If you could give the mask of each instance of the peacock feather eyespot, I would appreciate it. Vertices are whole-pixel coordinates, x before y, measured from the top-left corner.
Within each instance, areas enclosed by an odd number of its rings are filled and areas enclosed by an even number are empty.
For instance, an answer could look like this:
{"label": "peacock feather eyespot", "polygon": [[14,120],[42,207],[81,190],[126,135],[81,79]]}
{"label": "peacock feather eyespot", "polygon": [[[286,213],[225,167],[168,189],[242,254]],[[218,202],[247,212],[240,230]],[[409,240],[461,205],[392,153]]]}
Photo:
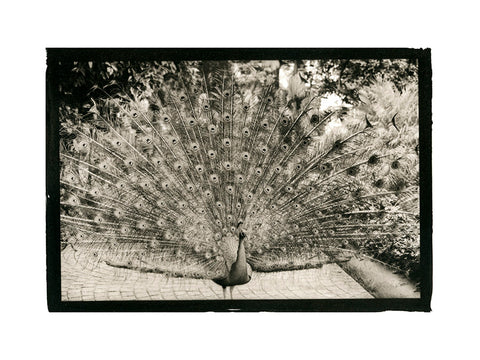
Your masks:
{"label": "peacock feather eyespot", "polygon": [[269,125],[270,124],[266,121],[263,121],[261,125],[264,129],[267,129]]}
{"label": "peacock feather eyespot", "polygon": [[168,181],[164,181],[161,183],[161,187],[166,190],[170,188],[170,182]]}
{"label": "peacock feather eyespot", "polygon": [[313,125],[315,125],[319,123],[319,116],[317,114],[313,114],[310,119],[310,123]]}
{"label": "peacock feather eyespot", "polygon": [[92,256],[93,254],[93,257],[98,257],[98,253],[97,252],[93,252]]}
{"label": "peacock feather eyespot", "polygon": [[228,148],[229,147],[231,146],[231,140],[229,138],[225,138],[224,140],[223,138],[223,145]]}
{"label": "peacock feather eyespot", "polygon": [[246,196],[250,201],[252,199],[254,195],[252,195],[254,194],[250,192],[249,193],[248,192]]}
{"label": "peacock feather eyespot", "polygon": [[205,197],[207,198],[211,198],[212,196],[212,192],[210,190],[206,190],[204,193]]}
{"label": "peacock feather eyespot", "polygon": [[289,148],[288,144],[282,144],[281,148],[283,151],[287,151]]}
{"label": "peacock feather eyespot", "polygon": [[179,100],[182,102],[186,101],[187,99],[186,95],[184,94],[180,94],[179,96]]}
{"label": "peacock feather eyespot", "polygon": [[270,186],[266,186],[264,189],[264,192],[267,194],[271,193],[273,190],[274,189]]}
{"label": "peacock feather eyespot", "polygon": [[311,141],[311,137],[308,136],[308,137],[303,138],[302,140],[302,144],[304,145],[308,145]]}
{"label": "peacock feather eyespot", "polygon": [[324,172],[328,171],[332,169],[332,165],[329,163],[325,163],[320,166],[320,170]]}
{"label": "peacock feather eyespot", "polygon": [[184,209],[187,207],[187,203],[184,201],[179,201],[177,204],[178,207]]}
{"label": "peacock feather eyespot", "polygon": [[209,131],[211,134],[215,134],[217,132],[217,128],[214,124],[210,124],[208,127]]}
{"label": "peacock feather eyespot", "polygon": [[227,123],[228,122],[231,120],[231,116],[229,114],[225,114],[227,115],[224,115],[224,119]]}
{"label": "peacock feather eyespot", "polygon": [[291,186],[287,186],[286,185],[285,190],[290,193],[291,191],[292,193],[293,189]]}
{"label": "peacock feather eyespot", "polygon": [[95,187],[93,188],[89,191],[90,195],[95,196],[99,196],[100,194],[100,190],[97,188]]}
{"label": "peacock feather eyespot", "polygon": [[237,203],[236,205],[236,209],[240,210],[242,206],[241,203]]}
{"label": "peacock feather eyespot", "polygon": [[391,164],[391,168],[394,169],[398,169],[400,166],[400,162],[398,160],[394,160]]}
{"label": "peacock feather eyespot", "polygon": [[258,176],[260,176],[262,173],[262,169],[259,167],[258,166],[255,170],[255,174]]}
{"label": "peacock feather eyespot", "polygon": [[180,171],[183,169],[183,164],[179,161],[177,162],[175,162],[174,165],[175,170]]}
{"label": "peacock feather eyespot", "polygon": [[170,121],[170,117],[168,115],[164,115],[163,117],[163,121],[166,123],[169,123]]}
{"label": "peacock feather eyespot", "polygon": [[370,156],[368,160],[368,164],[371,165],[375,165],[379,163],[380,161],[380,159],[378,155],[376,154],[374,154]]}
{"label": "peacock feather eyespot", "polygon": [[247,104],[243,105],[242,109],[245,111],[248,111],[249,109],[249,105],[245,105]]}
{"label": "peacock feather eyespot", "polygon": [[208,153],[208,157],[211,159],[214,159],[216,156],[216,152],[213,150],[208,150],[207,155]]}
{"label": "peacock feather eyespot", "polygon": [[211,107],[207,104],[206,103],[203,107],[204,111],[208,111],[210,108]]}
{"label": "peacock feather eyespot", "polygon": [[215,240],[216,240],[218,241],[222,239],[222,233],[218,232],[217,233],[216,232],[214,236]]}
{"label": "peacock feather eyespot", "polygon": [[195,244],[193,248],[194,252],[198,254],[199,253],[202,251],[202,248],[200,244]]}
{"label": "peacock feather eyespot", "polygon": [[232,166],[230,162],[228,161],[227,161],[223,163],[223,165],[226,170],[230,170]]}
{"label": "peacock feather eyespot", "polygon": [[234,190],[233,186],[230,185],[229,184],[226,188],[227,193],[232,194]]}
{"label": "peacock feather eyespot", "polygon": [[216,204],[217,208],[223,208],[223,203],[219,201],[217,201]]}
{"label": "peacock feather eyespot", "polygon": [[147,223],[144,221],[141,221],[137,222],[137,228],[141,230],[145,230],[147,227]]}
{"label": "peacock feather eyespot", "polygon": [[242,132],[245,137],[248,137],[250,135],[250,131],[248,127],[246,127],[242,129]]}
{"label": "peacock feather eyespot", "polygon": [[347,173],[348,175],[352,176],[356,176],[359,172],[359,168],[357,166],[353,166],[353,167],[348,168]]}
{"label": "peacock feather eyespot", "polygon": [[96,215],[94,218],[94,222],[98,224],[104,223],[105,222],[104,218],[100,215]]}
{"label": "peacock feather eyespot", "polygon": [[222,224],[221,220],[217,219],[216,218],[215,223],[217,226],[221,226]]}
{"label": "peacock feather eyespot", "polygon": [[105,162],[101,162],[99,165],[99,168],[105,171],[109,169],[109,167],[108,163],[104,161]]}
{"label": "peacock feather eyespot", "polygon": [[178,139],[174,137],[174,138],[171,139],[171,143],[172,145],[176,145],[178,143]]}
{"label": "peacock feather eyespot", "polygon": [[248,161],[250,159],[250,155],[249,152],[243,152],[242,155],[242,159],[246,161]]}
{"label": "peacock feather eyespot", "polygon": [[340,140],[336,140],[332,146],[332,150],[335,151],[336,151],[340,150],[343,146],[343,142]]}
{"label": "peacock feather eyespot", "polygon": [[123,211],[120,209],[116,209],[113,211],[113,215],[118,218],[120,218],[124,216],[124,211]]}
{"label": "peacock feather eyespot", "polygon": [[294,236],[291,234],[289,235],[288,236],[288,240],[293,241],[294,240]]}
{"label": "peacock feather eyespot", "polygon": [[280,166],[276,166],[274,170],[277,174],[281,172],[282,171],[282,167]]}
{"label": "peacock feather eyespot", "polygon": [[218,175],[216,174],[211,174],[210,177],[210,181],[214,183],[218,183]]}
{"label": "peacock feather eyespot", "polygon": [[223,93],[223,96],[228,98],[230,95],[231,94],[229,90],[225,90]]}
{"label": "peacock feather eyespot", "polygon": [[78,198],[75,196],[73,195],[68,198],[67,203],[69,203],[71,205],[76,205],[80,204],[80,202]]}
{"label": "peacock feather eyespot", "polygon": [[200,148],[198,143],[193,142],[190,144],[190,148],[195,152],[197,152]]}
{"label": "peacock feather eyespot", "polygon": [[263,145],[259,147],[260,150],[262,154],[266,154],[268,150],[267,146]]}
{"label": "peacock feather eyespot", "polygon": [[192,127],[196,125],[196,121],[193,119],[189,119],[188,122],[189,126]]}
{"label": "peacock feather eyespot", "polygon": [[270,104],[271,103],[273,102],[273,97],[272,96],[268,96],[266,99],[266,102]]}
{"label": "peacock feather eyespot", "polygon": [[196,169],[198,173],[203,173],[204,169],[202,165],[201,166],[200,164],[196,166]]}
{"label": "peacock feather eyespot", "polygon": [[385,183],[383,179],[379,179],[374,182],[374,186],[378,188],[382,188],[385,184]]}
{"label": "peacock feather eyespot", "polygon": [[128,158],[124,160],[124,164],[129,167],[133,167],[135,164],[134,160],[130,158]]}
{"label": "peacock feather eyespot", "polygon": [[144,209],[146,206],[145,202],[141,200],[140,200],[135,203],[135,207],[138,209]]}

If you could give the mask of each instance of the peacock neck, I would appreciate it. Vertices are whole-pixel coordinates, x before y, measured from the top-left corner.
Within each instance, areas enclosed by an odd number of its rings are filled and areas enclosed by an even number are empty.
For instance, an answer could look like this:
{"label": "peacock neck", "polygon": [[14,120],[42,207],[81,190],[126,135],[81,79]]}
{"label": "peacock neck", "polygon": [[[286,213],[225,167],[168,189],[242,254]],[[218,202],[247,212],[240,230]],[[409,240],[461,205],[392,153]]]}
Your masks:
{"label": "peacock neck", "polygon": [[240,238],[242,239],[239,239],[239,243],[237,251],[237,255],[236,262],[238,265],[244,265],[246,268],[246,255],[244,242],[244,238]]}

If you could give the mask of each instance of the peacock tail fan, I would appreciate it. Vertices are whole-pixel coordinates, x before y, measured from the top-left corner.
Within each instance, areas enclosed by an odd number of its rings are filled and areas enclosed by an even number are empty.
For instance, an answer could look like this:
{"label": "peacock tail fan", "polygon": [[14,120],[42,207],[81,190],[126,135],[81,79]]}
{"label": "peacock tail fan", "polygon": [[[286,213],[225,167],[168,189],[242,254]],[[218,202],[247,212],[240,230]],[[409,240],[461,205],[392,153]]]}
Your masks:
{"label": "peacock tail fan", "polygon": [[76,260],[167,274],[211,279],[224,277],[235,258],[238,244],[237,223],[242,222],[246,237],[247,260],[255,271],[276,271],[320,266],[325,263],[343,261],[362,254],[366,242],[373,239],[392,241],[406,233],[418,234],[418,157],[413,146],[403,140],[404,133],[392,127],[390,120],[362,112],[343,114],[321,108],[322,97],[305,88],[292,97],[292,90],[279,87],[276,76],[248,77],[231,62],[197,63],[175,63],[176,71],[166,73],[150,83],[146,91],[132,91],[93,100],[88,117],[80,122],[62,119],[61,168],[61,212],[62,246],[73,248]]}

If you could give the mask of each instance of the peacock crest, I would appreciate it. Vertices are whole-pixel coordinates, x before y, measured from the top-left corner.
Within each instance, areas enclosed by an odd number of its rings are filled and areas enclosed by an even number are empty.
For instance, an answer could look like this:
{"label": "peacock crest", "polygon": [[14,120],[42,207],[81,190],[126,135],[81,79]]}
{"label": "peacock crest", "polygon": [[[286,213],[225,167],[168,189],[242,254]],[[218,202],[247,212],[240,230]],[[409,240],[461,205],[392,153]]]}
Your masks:
{"label": "peacock crest", "polygon": [[[66,119],[61,123],[61,216],[62,244],[73,249],[76,260],[94,265],[100,263],[147,272],[160,272],[171,276],[201,278],[216,280],[226,278],[239,257],[239,223],[245,236],[242,241],[248,266],[255,271],[277,271],[318,267],[325,263],[343,261],[363,253],[365,241],[375,239],[392,241],[406,233],[418,235],[418,142],[406,142],[408,127],[393,126],[391,110],[374,112],[360,108],[346,113],[341,109],[322,107],[322,97],[293,74],[289,87],[281,87],[275,75],[256,76],[242,72],[239,64],[228,62],[184,62],[170,65],[173,70],[157,75],[143,91],[121,91],[92,100],[89,113],[82,121]],[[403,116],[400,109],[396,121]]]}

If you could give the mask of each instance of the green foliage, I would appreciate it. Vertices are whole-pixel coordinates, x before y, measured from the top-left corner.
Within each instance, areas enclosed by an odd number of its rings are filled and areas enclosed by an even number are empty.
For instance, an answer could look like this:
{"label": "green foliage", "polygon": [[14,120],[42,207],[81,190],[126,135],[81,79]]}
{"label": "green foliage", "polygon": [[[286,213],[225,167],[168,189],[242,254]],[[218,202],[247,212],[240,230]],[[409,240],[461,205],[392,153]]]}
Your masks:
{"label": "green foliage", "polygon": [[305,82],[313,89],[323,94],[338,94],[347,104],[354,104],[359,102],[358,90],[375,82],[379,75],[382,80],[391,82],[397,90],[401,91],[407,84],[413,84],[417,82],[417,67],[416,63],[410,60],[402,59],[369,59],[365,60],[353,59],[330,59],[326,60],[313,60],[298,62],[296,64],[301,75]]}
{"label": "green foliage", "polygon": [[[359,90],[357,94],[361,103],[350,112],[351,116],[366,116],[373,125],[377,135],[371,139],[376,142],[380,142],[397,154],[397,159],[388,164],[384,165],[378,175],[378,180],[384,183],[394,183],[400,179],[406,183],[416,185],[418,190],[392,199],[403,211],[418,214],[419,210],[418,188],[419,172],[418,139],[418,89],[416,83],[405,84],[401,92],[392,81],[383,79],[378,76],[372,84]],[[419,280],[420,251],[419,224],[415,223],[412,228],[396,237],[372,238],[361,245],[371,256],[396,268],[415,280]],[[409,223],[400,215],[393,220],[398,224]]]}
{"label": "green foliage", "polygon": [[144,90],[149,87],[149,83],[158,79],[158,76],[175,70],[174,64],[167,62],[138,62],[122,61],[100,62],[95,61],[81,62],[74,61],[68,62],[63,62],[58,63],[55,69],[56,82],[58,85],[58,91],[61,101],[61,105],[76,109],[81,113],[88,111],[90,99],[105,96],[105,93],[112,95],[119,92],[131,89]]}

